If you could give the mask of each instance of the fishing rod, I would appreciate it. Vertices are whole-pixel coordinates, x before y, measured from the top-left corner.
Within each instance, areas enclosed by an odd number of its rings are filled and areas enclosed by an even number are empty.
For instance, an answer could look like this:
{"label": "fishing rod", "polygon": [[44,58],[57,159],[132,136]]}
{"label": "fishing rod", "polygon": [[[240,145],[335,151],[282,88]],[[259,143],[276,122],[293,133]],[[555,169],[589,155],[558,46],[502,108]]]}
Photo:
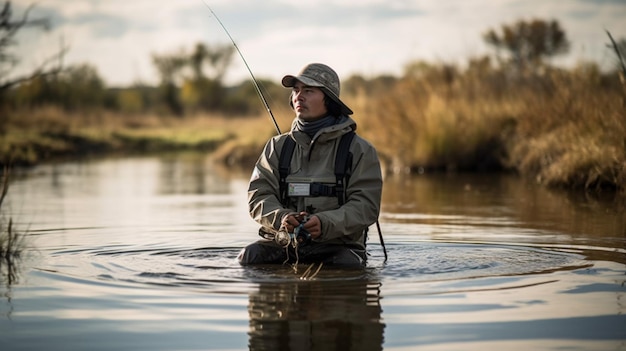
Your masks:
{"label": "fishing rod", "polygon": [[254,75],[242,53],[234,40],[225,26],[217,15],[206,1],[207,0],[201,0],[204,4],[210,11],[225,32],[228,36],[243,62],[248,71],[251,76],[254,86],[259,97],[263,103],[267,111],[268,112],[276,130],[279,135],[282,134],[275,118],[265,97],[262,92],[258,83]]}

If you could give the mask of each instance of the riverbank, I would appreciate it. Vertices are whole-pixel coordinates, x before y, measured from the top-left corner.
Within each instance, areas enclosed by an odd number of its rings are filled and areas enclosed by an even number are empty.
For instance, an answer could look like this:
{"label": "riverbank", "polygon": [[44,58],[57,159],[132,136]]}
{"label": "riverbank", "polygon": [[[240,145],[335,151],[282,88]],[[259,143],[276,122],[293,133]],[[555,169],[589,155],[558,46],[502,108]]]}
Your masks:
{"label": "riverbank", "polygon": [[189,150],[203,151],[216,153],[223,162],[231,165],[240,164],[250,164],[252,155],[256,158],[265,140],[272,135],[272,131],[267,125],[267,121],[254,117],[238,117],[210,116],[204,115],[181,117],[174,117],[150,115],[121,115],[99,111],[83,113],[67,113],[52,107],[41,109],[35,109],[10,113],[4,126],[3,137],[0,143],[0,163],[13,166],[26,167],[42,163],[68,159],[76,159],[115,154],[125,155],[134,154],[145,154]]}
{"label": "riverbank", "polygon": [[[538,81],[521,82],[513,88],[505,85],[498,91],[494,82],[476,87],[479,81],[460,78],[457,85],[425,84],[426,78],[415,79],[407,78],[397,82],[383,94],[384,88],[348,93],[345,101],[354,109],[359,133],[376,146],[386,173],[461,172],[512,172],[532,181],[553,187],[585,192],[613,192],[626,199],[626,116],[619,90],[604,88],[605,83],[575,85],[572,76],[545,78],[541,83],[550,87],[537,91]],[[244,116],[188,115],[181,117],[142,114],[126,115],[100,111],[84,112],[66,112],[54,107],[47,107],[9,112],[0,129],[0,163],[16,166],[31,166],[39,163],[115,154],[121,155],[155,153],[183,150],[198,150],[213,153],[215,159],[229,167],[251,169],[265,142],[276,133],[267,116]],[[283,116],[276,116],[282,131],[288,130],[292,118],[290,111],[281,111]],[[580,81],[591,82],[591,77],[582,77]],[[434,78],[433,82],[441,82],[442,78]],[[478,97],[472,91],[481,91]]]}
{"label": "riverbank", "polygon": [[355,110],[366,111],[360,132],[368,135],[395,172],[450,171],[512,171],[527,179],[547,186],[590,192],[616,192],[626,197],[626,84],[622,75],[603,75],[592,65],[582,65],[571,71],[547,70],[533,74],[513,76],[507,71],[491,69],[488,61],[470,63],[470,68],[462,72],[453,67],[418,67],[394,84],[362,92],[350,104]]}

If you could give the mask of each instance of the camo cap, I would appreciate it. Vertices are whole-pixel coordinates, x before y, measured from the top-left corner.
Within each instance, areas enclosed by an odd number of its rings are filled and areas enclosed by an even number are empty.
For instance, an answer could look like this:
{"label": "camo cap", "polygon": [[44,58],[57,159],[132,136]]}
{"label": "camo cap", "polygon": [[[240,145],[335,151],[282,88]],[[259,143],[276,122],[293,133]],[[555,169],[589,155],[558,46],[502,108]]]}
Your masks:
{"label": "camo cap", "polygon": [[290,75],[283,76],[282,83],[283,87],[292,88],[298,80],[306,86],[316,87],[320,88],[325,94],[336,102],[341,106],[341,110],[343,114],[348,115],[353,114],[353,111],[339,99],[340,91],[340,82],[338,76],[335,71],[326,65],[318,63],[312,63],[305,66],[296,76]]}

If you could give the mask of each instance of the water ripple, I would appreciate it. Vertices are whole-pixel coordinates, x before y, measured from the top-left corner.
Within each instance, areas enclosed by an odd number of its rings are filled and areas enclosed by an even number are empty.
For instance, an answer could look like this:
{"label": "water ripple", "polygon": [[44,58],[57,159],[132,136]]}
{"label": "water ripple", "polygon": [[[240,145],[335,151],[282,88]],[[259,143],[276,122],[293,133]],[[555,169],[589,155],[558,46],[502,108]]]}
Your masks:
{"label": "water ripple", "polygon": [[[370,259],[365,270],[342,270],[323,267],[315,280],[342,281],[374,278],[383,282],[392,282],[398,289],[413,292],[447,292],[468,289],[467,283],[481,277],[481,288],[511,288],[504,283],[512,280],[497,280],[501,277],[518,280],[520,276],[579,269],[590,266],[583,254],[564,249],[480,243],[413,242],[407,243],[395,243],[387,245],[389,260],[383,263],[382,250],[376,245],[369,245]],[[147,247],[140,248],[130,246],[114,245],[110,246],[56,251],[49,257],[51,269],[61,274],[99,280],[116,281],[146,285],[201,288],[213,291],[239,291],[259,282],[276,282],[295,281],[300,279],[306,267],[277,266],[241,267],[236,260],[240,247],[201,247],[197,248]],[[423,288],[429,283],[450,281],[444,289]]]}

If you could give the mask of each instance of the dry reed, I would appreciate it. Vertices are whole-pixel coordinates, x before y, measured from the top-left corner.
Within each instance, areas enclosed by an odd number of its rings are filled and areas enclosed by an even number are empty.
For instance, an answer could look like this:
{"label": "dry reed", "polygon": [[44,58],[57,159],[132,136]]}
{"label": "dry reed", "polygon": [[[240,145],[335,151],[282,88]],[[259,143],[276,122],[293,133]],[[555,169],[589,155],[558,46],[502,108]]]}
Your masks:
{"label": "dry reed", "polygon": [[394,172],[409,172],[433,169],[454,170],[510,170],[546,185],[589,189],[626,188],[626,114],[622,105],[623,95],[615,76],[602,75],[594,66],[582,65],[572,71],[546,70],[533,74],[507,76],[503,71],[482,67],[479,74],[471,68],[464,72],[436,67],[417,75],[407,75],[386,92],[368,98],[361,96],[353,98],[358,115],[362,115],[363,132],[378,148],[389,169]]}

